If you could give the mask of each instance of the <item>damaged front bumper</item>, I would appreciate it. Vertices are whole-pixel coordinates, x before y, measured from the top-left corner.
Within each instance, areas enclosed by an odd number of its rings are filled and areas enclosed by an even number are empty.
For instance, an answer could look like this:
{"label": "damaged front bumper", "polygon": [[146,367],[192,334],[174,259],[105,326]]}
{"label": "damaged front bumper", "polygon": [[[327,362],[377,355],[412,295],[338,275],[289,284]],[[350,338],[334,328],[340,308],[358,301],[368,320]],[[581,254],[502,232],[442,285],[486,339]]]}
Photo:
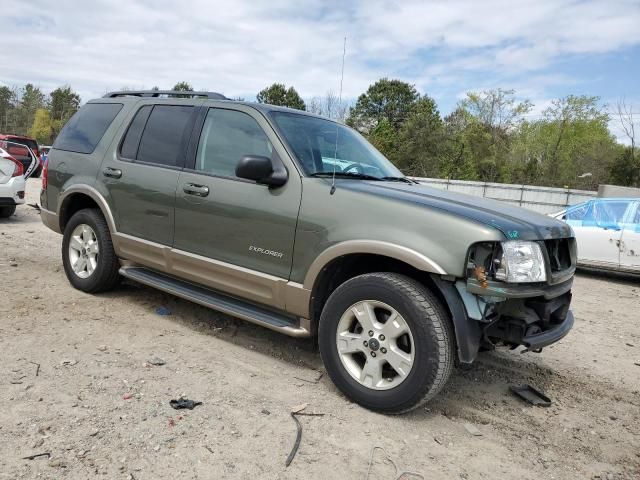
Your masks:
{"label": "damaged front bumper", "polygon": [[531,351],[537,351],[560,340],[568,334],[574,323],[574,317],[570,309],[572,276],[559,284],[509,285],[499,282],[480,282],[474,279],[459,280],[454,284],[464,307],[466,322],[469,326],[467,333],[471,338],[466,339],[466,358],[460,357],[464,364],[474,360],[480,347],[492,349],[500,343],[512,347],[522,346]]}

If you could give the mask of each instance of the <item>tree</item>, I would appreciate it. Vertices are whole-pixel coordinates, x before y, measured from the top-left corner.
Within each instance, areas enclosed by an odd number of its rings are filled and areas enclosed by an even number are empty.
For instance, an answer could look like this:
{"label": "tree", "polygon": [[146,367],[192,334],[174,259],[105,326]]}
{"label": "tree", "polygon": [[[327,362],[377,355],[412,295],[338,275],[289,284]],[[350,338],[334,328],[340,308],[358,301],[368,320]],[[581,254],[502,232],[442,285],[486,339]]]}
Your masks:
{"label": "tree", "polygon": [[13,123],[12,122],[15,112],[17,101],[16,89],[12,89],[6,86],[2,86],[0,89],[0,132],[4,133],[12,131],[10,127]]}
{"label": "tree", "polygon": [[81,100],[79,95],[72,90],[70,86],[65,86],[54,89],[49,95],[50,99],[49,102],[50,116],[52,120],[59,121],[65,123],[79,108]]}
{"label": "tree", "polygon": [[22,89],[18,106],[16,113],[16,118],[15,133],[23,135],[27,134],[28,130],[32,126],[35,116],[37,110],[45,107],[45,97],[41,90],[31,84],[26,84],[24,88]]}
{"label": "tree", "polygon": [[36,139],[39,144],[50,144],[55,136],[54,133],[53,125],[49,110],[42,108],[37,110],[35,116],[33,124],[29,130],[28,135]]}
{"label": "tree", "polygon": [[616,159],[611,164],[609,170],[609,181],[614,184],[618,185],[634,187],[640,187],[640,162],[634,156],[634,150],[630,147],[626,147],[622,153],[618,155]]}
{"label": "tree", "polygon": [[397,131],[401,125],[414,110],[420,97],[414,86],[402,81],[384,78],[369,86],[366,92],[358,97],[355,107],[351,110],[346,123],[363,133],[368,132],[384,119]]}
{"label": "tree", "polygon": [[433,177],[439,175],[441,169],[444,134],[444,125],[435,101],[426,95],[417,101],[413,112],[402,125],[398,133],[398,148],[396,164],[406,175]]}
{"label": "tree", "polygon": [[630,141],[630,152],[632,159],[635,159],[636,130],[635,132],[636,122],[634,118],[633,105],[627,105],[624,98],[617,103],[617,111],[621,128]]}
{"label": "tree", "polygon": [[282,106],[302,110],[306,110],[306,105],[296,90],[292,87],[286,88],[285,84],[275,83],[270,86],[260,91],[257,95],[257,101],[260,103],[265,103],[278,106]]}
{"label": "tree", "polygon": [[344,123],[346,120],[349,109],[349,106],[347,102],[343,101],[330,89],[324,97],[314,97],[308,102],[307,111],[319,115]]}
{"label": "tree", "polygon": [[189,83],[185,81],[182,81],[175,84],[172,89],[174,91],[193,91],[193,87]]}

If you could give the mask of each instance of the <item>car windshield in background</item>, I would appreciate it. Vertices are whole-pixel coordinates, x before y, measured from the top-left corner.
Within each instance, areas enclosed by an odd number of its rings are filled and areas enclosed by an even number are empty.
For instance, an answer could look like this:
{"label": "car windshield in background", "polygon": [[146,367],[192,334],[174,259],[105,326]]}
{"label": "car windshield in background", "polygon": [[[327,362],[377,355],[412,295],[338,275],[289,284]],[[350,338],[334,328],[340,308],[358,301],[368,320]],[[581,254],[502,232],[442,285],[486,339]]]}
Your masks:
{"label": "car windshield in background", "polygon": [[350,128],[335,122],[311,116],[285,112],[271,112],[272,117],[307,175],[318,175],[324,173],[333,173],[334,167],[337,174],[346,174],[354,178],[369,179],[373,177],[378,178],[403,177],[401,172],[359,134]]}

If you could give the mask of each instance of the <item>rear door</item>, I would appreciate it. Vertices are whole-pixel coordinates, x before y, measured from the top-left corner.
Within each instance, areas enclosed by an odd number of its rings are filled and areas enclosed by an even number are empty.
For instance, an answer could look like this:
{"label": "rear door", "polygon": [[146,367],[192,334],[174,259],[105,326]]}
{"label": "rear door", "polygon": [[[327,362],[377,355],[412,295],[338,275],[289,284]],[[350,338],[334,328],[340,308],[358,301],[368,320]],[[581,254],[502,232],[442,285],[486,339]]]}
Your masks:
{"label": "rear door", "polygon": [[118,232],[166,246],[171,246],[173,242],[175,193],[179,174],[184,164],[185,151],[197,108],[194,104],[156,104],[143,102],[135,112],[122,139],[112,155],[104,159],[97,179],[103,182],[109,194],[109,201],[116,223]]}
{"label": "rear door", "polygon": [[622,232],[622,244],[620,261],[622,269],[629,270],[640,271],[640,201],[635,201],[627,221],[625,221]]}
{"label": "rear door", "polygon": [[622,230],[622,223],[631,203],[627,200],[605,199],[597,199],[589,202],[588,208],[584,211],[581,219],[574,218],[571,222],[568,215],[567,220],[573,227],[576,237],[578,248],[578,261],[583,264],[611,268],[618,268],[620,264],[620,253]]}

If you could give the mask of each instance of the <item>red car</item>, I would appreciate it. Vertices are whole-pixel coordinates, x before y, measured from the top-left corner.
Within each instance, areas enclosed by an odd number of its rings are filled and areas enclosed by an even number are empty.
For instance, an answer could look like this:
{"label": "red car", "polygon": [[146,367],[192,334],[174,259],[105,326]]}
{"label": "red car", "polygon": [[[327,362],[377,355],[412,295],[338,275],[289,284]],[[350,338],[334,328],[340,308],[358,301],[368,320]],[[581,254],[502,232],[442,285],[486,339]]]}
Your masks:
{"label": "red car", "polygon": [[[40,158],[39,147],[35,139],[25,136],[9,134],[0,134],[0,148],[4,149],[11,156],[22,163],[24,167],[25,172],[31,163],[32,159],[27,150],[27,146],[32,151],[36,158]],[[39,177],[41,169],[40,165],[32,176],[35,177]],[[19,146],[24,144],[24,147]]]}

